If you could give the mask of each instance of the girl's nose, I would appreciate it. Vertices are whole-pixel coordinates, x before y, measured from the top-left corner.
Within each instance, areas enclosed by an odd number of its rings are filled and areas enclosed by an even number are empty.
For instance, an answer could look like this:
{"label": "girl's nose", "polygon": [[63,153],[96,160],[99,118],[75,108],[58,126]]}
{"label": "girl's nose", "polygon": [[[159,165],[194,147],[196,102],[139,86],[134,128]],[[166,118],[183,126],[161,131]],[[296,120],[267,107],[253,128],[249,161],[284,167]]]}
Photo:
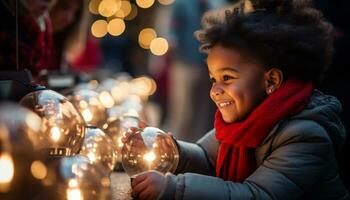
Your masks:
{"label": "girl's nose", "polygon": [[223,94],[224,92],[222,88],[217,86],[213,86],[212,90],[212,94],[213,96],[217,96]]}

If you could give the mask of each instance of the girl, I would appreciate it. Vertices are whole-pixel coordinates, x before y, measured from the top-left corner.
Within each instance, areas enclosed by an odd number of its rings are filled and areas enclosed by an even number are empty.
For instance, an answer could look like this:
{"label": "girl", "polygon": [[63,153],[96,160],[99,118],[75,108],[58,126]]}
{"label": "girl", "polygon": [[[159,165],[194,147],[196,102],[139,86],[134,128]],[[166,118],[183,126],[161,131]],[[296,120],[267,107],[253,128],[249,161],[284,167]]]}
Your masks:
{"label": "girl", "polygon": [[310,6],[309,2],[305,0],[252,0],[253,11],[249,13],[227,12],[223,20],[210,16],[204,16],[204,28],[196,33],[202,44],[202,49],[208,52],[207,62],[212,85],[210,95],[218,108],[215,117],[215,129],[202,138],[196,145],[178,141],[180,152],[180,162],[175,172],[179,175],[166,174],[150,171],[139,175],[132,181],[133,195],[141,199],[293,199],[349,199],[349,196],[338,174],[335,154],[345,139],[345,130],[338,116],[341,106],[337,99],[314,89],[331,60],[332,52],[331,26],[323,20],[321,14]]}

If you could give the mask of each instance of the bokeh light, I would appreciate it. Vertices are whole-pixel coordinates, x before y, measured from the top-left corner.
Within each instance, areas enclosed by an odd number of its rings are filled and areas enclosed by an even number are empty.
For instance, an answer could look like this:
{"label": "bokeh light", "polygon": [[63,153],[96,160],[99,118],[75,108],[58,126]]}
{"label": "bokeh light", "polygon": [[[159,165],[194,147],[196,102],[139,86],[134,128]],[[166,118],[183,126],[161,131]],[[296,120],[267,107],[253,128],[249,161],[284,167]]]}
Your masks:
{"label": "bokeh light", "polygon": [[175,2],[175,0],[158,0],[159,3],[165,5],[169,5]]}
{"label": "bokeh light", "polygon": [[136,5],[132,3],[131,4],[131,10],[128,16],[124,17],[126,18],[124,19],[129,21],[132,20],[136,17],[138,13],[138,9]]}
{"label": "bokeh light", "polygon": [[167,52],[169,47],[168,43],[166,39],[162,38],[158,37],[160,38],[157,38],[153,40],[152,41],[150,45],[150,49],[153,54],[157,56],[159,56],[163,55]]}
{"label": "bokeh light", "polygon": [[142,30],[141,30],[138,37],[138,41],[140,46],[145,49],[149,49],[150,47],[151,42],[157,37],[156,31],[154,29],[150,28],[146,28]]}
{"label": "bokeh light", "polygon": [[97,14],[95,15],[99,14],[98,9],[99,5],[101,1],[102,0],[91,0],[89,3],[89,11],[93,14]]}
{"label": "bokeh light", "polygon": [[119,0],[102,0],[100,3],[98,8],[99,14],[105,17],[109,17],[113,15],[120,9],[121,5],[121,1]]}
{"label": "bokeh light", "polygon": [[144,8],[148,8],[152,6],[154,4],[155,0],[136,0],[136,3],[139,7]]}
{"label": "bokeh light", "polygon": [[125,30],[126,27],[124,21],[121,19],[117,18],[110,20],[107,26],[108,33],[114,36],[118,36],[122,34]]}
{"label": "bokeh light", "polygon": [[117,10],[117,12],[113,15],[120,18],[124,18],[126,17],[131,13],[132,7],[129,1],[124,0],[122,1],[121,2],[121,6],[119,10]]}
{"label": "bokeh light", "polygon": [[104,37],[107,33],[107,25],[108,25],[107,21],[103,20],[98,20],[94,22],[91,27],[91,31],[92,35],[98,38]]}

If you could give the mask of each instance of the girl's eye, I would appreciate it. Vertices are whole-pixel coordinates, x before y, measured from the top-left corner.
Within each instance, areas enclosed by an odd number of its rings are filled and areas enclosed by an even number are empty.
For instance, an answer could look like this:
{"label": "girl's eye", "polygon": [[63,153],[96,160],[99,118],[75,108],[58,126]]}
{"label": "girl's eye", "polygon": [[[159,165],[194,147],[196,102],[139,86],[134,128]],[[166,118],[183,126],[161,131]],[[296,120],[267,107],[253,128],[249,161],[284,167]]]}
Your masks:
{"label": "girl's eye", "polygon": [[233,77],[226,75],[224,75],[223,78],[224,82],[225,81],[232,79]]}

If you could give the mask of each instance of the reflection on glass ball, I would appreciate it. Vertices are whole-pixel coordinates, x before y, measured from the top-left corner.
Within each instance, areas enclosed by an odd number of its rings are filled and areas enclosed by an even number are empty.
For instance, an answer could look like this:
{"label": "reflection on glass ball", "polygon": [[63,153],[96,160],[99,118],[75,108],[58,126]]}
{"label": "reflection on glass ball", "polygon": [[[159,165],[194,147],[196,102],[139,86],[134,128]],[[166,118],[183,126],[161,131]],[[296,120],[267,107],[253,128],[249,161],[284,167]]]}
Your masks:
{"label": "reflection on glass ball", "polygon": [[163,131],[157,128],[151,127],[146,127],[129,136],[126,143],[124,145],[122,151],[122,163],[125,170],[128,175],[132,177],[142,172],[149,170],[156,170],[164,173],[169,172],[174,172],[178,164],[179,158],[179,154],[178,149],[174,141],[171,136],[167,134]]}
{"label": "reflection on glass ball", "polygon": [[110,188],[110,179],[106,175],[103,170],[101,166],[97,164],[92,165],[87,158],[80,155],[76,155],[69,157],[64,157],[49,168],[54,171],[53,172],[49,180],[45,180],[49,183],[45,189],[38,195],[39,199],[62,200],[62,199],[69,200],[102,200],[111,199]]}
{"label": "reflection on glass ball", "polygon": [[98,93],[91,90],[85,89],[80,89],[82,90],[73,91],[73,93],[68,95],[67,96],[67,97],[78,109],[81,113],[86,123],[89,124],[96,126],[100,128],[102,127],[106,120],[107,116],[106,109],[101,102],[99,98],[99,94]]}
{"label": "reflection on glass ball", "polygon": [[45,146],[50,156],[68,156],[77,154],[82,146],[85,130],[85,121],[79,112],[68,99],[56,92],[49,90],[40,90],[28,94],[21,99],[20,104],[30,109],[39,115],[42,120],[42,124],[41,131],[45,134],[40,139],[41,146]]}
{"label": "reflection on glass ball", "polygon": [[0,199],[21,199],[25,195],[27,199],[34,198],[39,191],[43,190],[44,187],[41,181],[47,176],[47,167],[43,162],[46,158],[44,154],[41,154],[41,148],[40,137],[42,137],[42,133],[40,132],[41,124],[41,118],[31,111],[11,103],[2,103],[0,106]]}
{"label": "reflection on glass ball", "polygon": [[90,162],[90,163],[94,164],[98,163],[102,165],[104,167],[107,174],[110,174],[114,168],[115,165],[117,160],[117,156],[116,149],[111,138],[102,131],[99,129],[95,127],[90,126],[88,127],[87,128],[86,133],[83,145],[80,154],[88,158]]}
{"label": "reflection on glass ball", "polygon": [[121,160],[121,152],[123,145],[122,138],[125,137],[125,134],[131,127],[140,128],[140,124],[143,123],[137,117],[125,115],[125,116],[109,120],[104,128],[104,130],[109,137],[113,139],[113,144],[115,145],[118,159],[118,162],[122,161]]}

